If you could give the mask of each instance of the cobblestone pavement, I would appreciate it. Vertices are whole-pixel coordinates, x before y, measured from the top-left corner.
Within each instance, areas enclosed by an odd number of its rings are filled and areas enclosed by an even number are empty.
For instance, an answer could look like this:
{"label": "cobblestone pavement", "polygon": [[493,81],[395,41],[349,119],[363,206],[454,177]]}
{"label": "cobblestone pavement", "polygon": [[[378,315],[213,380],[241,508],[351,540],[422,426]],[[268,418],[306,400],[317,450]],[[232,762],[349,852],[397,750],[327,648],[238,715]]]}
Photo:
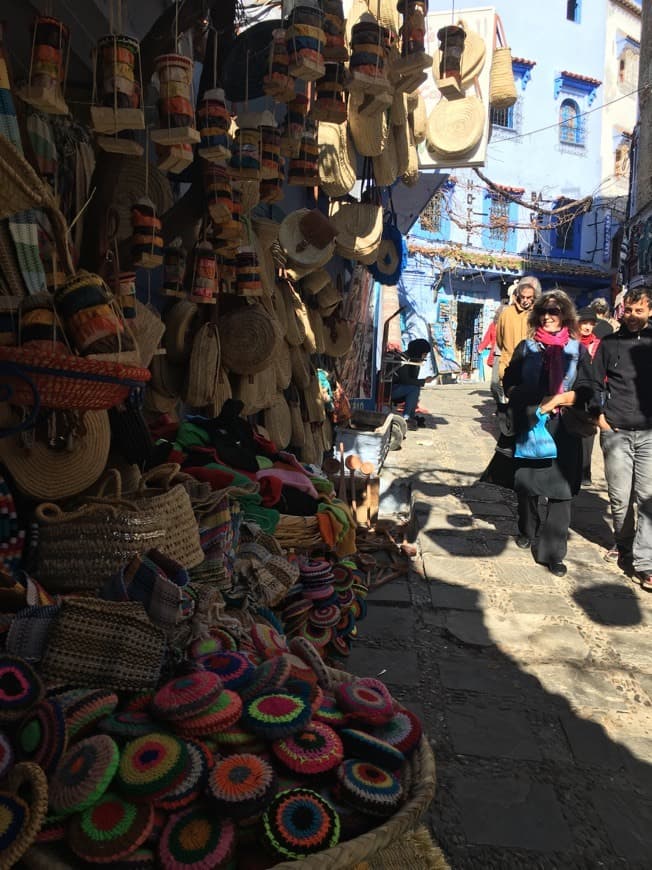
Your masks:
{"label": "cobblestone pavement", "polygon": [[593,484],[575,499],[566,578],[557,579],[514,544],[516,505],[511,493],[476,482],[493,454],[493,403],[484,385],[435,387],[422,392],[422,401],[431,411],[426,429],[410,432],[401,450],[390,453],[382,476],[391,483],[385,503],[397,503],[410,483],[412,515],[419,552],[408,581],[395,581],[374,592],[348,667],[358,674],[381,675],[398,697],[423,717],[435,752],[438,772],[437,794],[429,813],[430,827],[455,870],[474,868],[651,868],[652,852],[652,598],[601,558],[610,541],[608,508],[599,447],[594,452]]}

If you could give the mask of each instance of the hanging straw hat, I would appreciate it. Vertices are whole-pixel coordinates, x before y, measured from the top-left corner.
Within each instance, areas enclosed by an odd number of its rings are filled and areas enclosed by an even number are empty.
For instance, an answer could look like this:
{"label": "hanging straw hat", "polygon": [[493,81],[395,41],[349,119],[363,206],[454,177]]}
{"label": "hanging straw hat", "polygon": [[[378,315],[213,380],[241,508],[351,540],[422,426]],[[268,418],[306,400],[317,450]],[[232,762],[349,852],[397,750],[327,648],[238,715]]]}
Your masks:
{"label": "hanging straw hat", "polygon": [[137,299],[135,300],[136,316],[128,325],[138,351],[141,366],[148,368],[165,332],[165,325],[162,320],[160,314],[151,307],[142,303]]}
{"label": "hanging straw hat", "polygon": [[263,414],[264,422],[264,426],[269,434],[270,438],[279,449],[283,449],[290,444],[292,433],[292,422],[290,413],[290,409],[286,400],[282,393],[277,393],[270,406],[264,410]]}
{"label": "hanging straw hat", "polygon": [[397,177],[402,176],[407,170],[409,166],[410,158],[409,148],[410,144],[410,132],[409,123],[406,116],[406,121],[402,124],[393,126],[393,131],[396,150],[397,166]]}
{"label": "hanging straw hat", "polygon": [[318,137],[319,155],[318,162],[320,186],[324,193],[330,197],[338,197],[349,193],[354,187],[356,180],[356,154],[346,121],[340,124],[324,122],[320,122],[318,128]]}
{"label": "hanging straw hat", "polygon": [[186,363],[191,353],[197,317],[199,310],[197,305],[187,300],[181,300],[172,306],[165,316],[166,329],[164,339],[164,345],[171,362],[177,364]]}
{"label": "hanging straw hat", "polygon": [[200,408],[209,404],[213,400],[220,368],[220,342],[217,326],[213,323],[206,323],[199,330],[194,339],[193,346],[188,366],[186,382],[182,395],[185,402],[191,407]]}
{"label": "hanging straw hat", "polygon": [[379,112],[372,115],[360,113],[361,102],[352,94],[349,98],[349,129],[357,152],[362,156],[374,157],[381,154],[386,144],[389,133],[389,126],[386,112]]}
{"label": "hanging straw hat", "polygon": [[269,315],[260,304],[247,304],[220,316],[218,327],[222,353],[222,363],[230,371],[243,375],[260,372],[271,363],[277,340],[277,332]]}
{"label": "hanging straw hat", "polygon": [[279,301],[284,305],[286,314],[285,320],[286,328],[286,340],[290,346],[297,346],[301,345],[305,337],[305,328],[297,316],[297,309],[302,304],[302,300],[294,290],[290,282],[286,280],[282,280],[277,283],[277,292],[279,296]]}
{"label": "hanging straw hat", "polygon": [[286,253],[289,264],[313,271],[325,265],[332,257],[335,247],[336,230],[326,216],[318,210],[300,209],[287,216],[279,228],[279,241]]}
{"label": "hanging straw hat", "polygon": [[[320,354],[325,353],[324,325],[321,314],[318,309],[311,308],[307,308],[309,325],[314,338],[315,353]],[[305,341],[303,346],[306,346]]]}
{"label": "hanging straw hat", "polygon": [[346,355],[350,350],[352,346],[355,333],[355,323],[341,318],[332,318],[324,323],[324,338],[325,346],[324,353],[329,356],[334,357],[341,357]]}
{"label": "hanging straw hat", "polygon": [[[58,449],[51,448],[40,432],[30,431],[27,442],[19,435],[0,438],[0,460],[7,468],[19,490],[31,498],[49,501],[63,499],[79,494],[94,483],[105,469],[109,453],[111,433],[107,411],[89,411],[79,416],[79,428],[68,443]],[[5,402],[0,407],[0,427],[8,429],[20,422],[19,417]],[[26,442],[30,447],[23,446]]]}
{"label": "hanging straw hat", "polygon": [[381,206],[371,203],[345,202],[333,202],[331,206],[331,219],[337,230],[337,242],[336,247],[337,253],[346,258],[365,262],[365,260],[374,261],[379,247],[383,229],[383,210]]}
{"label": "hanging straw hat", "polygon": [[339,305],[343,298],[341,292],[335,284],[330,283],[319,292],[317,300],[320,311],[323,317],[331,313]]}
{"label": "hanging straw hat", "polygon": [[428,119],[426,143],[428,150],[440,159],[453,159],[469,153],[476,147],[482,138],[486,111],[482,102],[477,96],[467,96],[462,98],[450,100],[442,98],[433,109]]}

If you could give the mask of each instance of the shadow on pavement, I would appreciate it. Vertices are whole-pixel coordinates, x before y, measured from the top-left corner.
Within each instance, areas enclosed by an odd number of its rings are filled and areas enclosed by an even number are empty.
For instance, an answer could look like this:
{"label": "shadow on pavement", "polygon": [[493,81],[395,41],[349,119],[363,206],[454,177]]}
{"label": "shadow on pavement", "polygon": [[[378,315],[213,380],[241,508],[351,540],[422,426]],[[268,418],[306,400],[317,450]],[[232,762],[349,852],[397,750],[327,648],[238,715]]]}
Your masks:
{"label": "shadow on pavement", "polygon": [[573,593],[573,598],[591,620],[599,624],[609,626],[634,626],[642,623],[643,618],[638,601],[633,589],[620,583],[611,583],[576,589]]}

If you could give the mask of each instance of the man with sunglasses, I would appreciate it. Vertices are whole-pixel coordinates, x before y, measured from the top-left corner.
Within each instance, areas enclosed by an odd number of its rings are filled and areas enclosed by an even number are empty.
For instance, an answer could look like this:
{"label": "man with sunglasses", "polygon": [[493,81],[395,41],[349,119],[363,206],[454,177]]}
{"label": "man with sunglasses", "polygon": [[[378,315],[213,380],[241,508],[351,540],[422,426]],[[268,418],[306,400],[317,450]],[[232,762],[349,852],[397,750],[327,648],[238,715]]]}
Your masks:
{"label": "man with sunglasses", "polygon": [[623,300],[624,309],[620,329],[602,339],[591,368],[591,379],[594,397],[593,402],[598,422],[614,530],[615,546],[604,556],[607,561],[616,561],[621,569],[629,573],[633,570],[643,589],[652,592],[652,389],[650,385],[652,374],[652,289],[638,288],[627,291]]}

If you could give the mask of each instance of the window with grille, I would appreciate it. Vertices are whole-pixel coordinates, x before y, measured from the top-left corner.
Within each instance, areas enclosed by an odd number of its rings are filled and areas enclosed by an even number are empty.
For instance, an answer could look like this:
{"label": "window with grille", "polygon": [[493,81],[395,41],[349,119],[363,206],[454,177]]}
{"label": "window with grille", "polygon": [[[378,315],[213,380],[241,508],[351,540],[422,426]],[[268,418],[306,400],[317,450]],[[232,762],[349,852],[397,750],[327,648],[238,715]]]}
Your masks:
{"label": "window with grille", "polygon": [[585,127],[584,120],[581,116],[578,104],[574,100],[566,99],[561,103],[559,117],[559,140],[562,145],[571,145],[581,147],[585,146]]}
{"label": "window with grille", "polygon": [[439,233],[442,229],[443,196],[441,192],[437,192],[430,200],[421,213],[420,218],[420,222],[422,229],[432,233]]}
{"label": "window with grille", "polygon": [[499,127],[512,130],[516,129],[515,124],[515,118],[514,105],[506,108],[491,108],[490,113],[490,122],[492,126]]}
{"label": "window with grille", "polygon": [[581,0],[567,0],[566,16],[567,20],[577,23],[579,23],[580,19],[581,4]]}
{"label": "window with grille", "polygon": [[510,204],[508,200],[501,196],[495,195],[490,198],[489,203],[489,238],[506,244],[509,228],[509,208]]}

